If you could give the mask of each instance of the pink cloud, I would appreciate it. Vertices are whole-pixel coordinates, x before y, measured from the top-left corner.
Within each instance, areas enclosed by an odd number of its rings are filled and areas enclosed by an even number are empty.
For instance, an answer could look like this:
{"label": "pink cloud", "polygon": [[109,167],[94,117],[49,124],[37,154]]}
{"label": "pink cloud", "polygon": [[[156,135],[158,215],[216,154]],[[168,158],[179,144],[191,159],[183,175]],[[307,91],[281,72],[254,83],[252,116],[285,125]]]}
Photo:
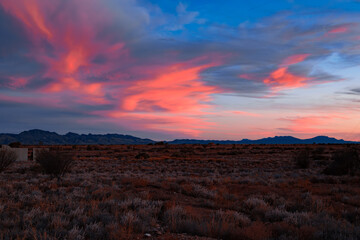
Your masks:
{"label": "pink cloud", "polygon": [[275,71],[271,72],[267,78],[262,81],[271,88],[273,94],[280,91],[290,89],[298,88],[306,86],[311,80],[311,78],[304,76],[294,74],[289,71],[289,67],[294,64],[302,62],[308,58],[311,54],[300,54],[296,55],[293,55],[286,58]]}
{"label": "pink cloud", "polygon": [[270,86],[273,92],[289,89],[304,87],[310,79],[304,76],[300,76],[290,73],[287,67],[281,67],[271,73],[269,77],[263,80],[263,81],[266,85]]}
{"label": "pink cloud", "polygon": [[239,78],[241,78],[249,80],[253,80],[255,76],[252,74],[241,74],[240,73]]}
{"label": "pink cloud", "polygon": [[4,8],[7,11],[11,13],[21,21],[26,27],[29,33],[34,35],[34,36],[39,34],[43,35],[49,39],[53,38],[53,35],[45,23],[46,22],[44,16],[40,7],[41,6],[37,0],[28,0],[24,1],[1,1],[0,3]]}
{"label": "pink cloud", "polygon": [[[114,69],[116,59],[120,63],[126,59],[128,61],[128,53],[123,42],[114,42],[106,38],[98,38],[99,31],[108,24],[108,17],[110,14],[107,10],[95,1],[86,1],[80,0],[71,4],[71,11],[54,12],[59,8],[60,2],[52,2],[33,0],[21,0],[17,1],[0,1],[0,3],[5,9],[22,22],[28,33],[29,38],[33,41],[34,46],[30,55],[39,62],[46,66],[46,71],[42,77],[44,78],[53,79],[53,81],[41,89],[41,92],[48,93],[71,91],[78,95],[82,95],[85,101],[92,102],[96,104],[106,103],[105,94],[106,85],[102,80],[89,83],[87,79],[102,76]],[[108,64],[97,64],[93,61],[99,54],[103,55],[109,62]],[[52,47],[51,55],[44,47],[44,40]],[[88,14],[81,14],[82,10]]]}
{"label": "pink cloud", "polygon": [[9,77],[10,83],[9,82],[8,87],[9,87],[13,89],[21,88],[25,86],[26,86],[27,82],[28,84],[29,79],[25,77]]}
{"label": "pink cloud", "polygon": [[177,113],[181,112],[192,113],[197,113],[208,106],[207,102],[211,100],[210,95],[220,92],[219,88],[205,85],[201,80],[200,72],[216,65],[212,63],[196,66],[192,66],[187,63],[181,63],[179,64],[174,64],[160,70],[158,74],[154,78],[137,81],[135,84],[126,89],[122,107],[126,111],[143,111],[147,112],[154,111],[154,109],[161,109],[167,112],[172,112]]}
{"label": "pink cloud", "polygon": [[46,96],[35,96],[37,97],[29,96],[20,96],[22,97],[16,96],[9,96],[0,94],[0,101],[17,103],[26,104],[32,104],[38,106],[52,107],[59,108],[64,108],[67,106],[63,104],[62,104],[60,100],[58,98],[54,97],[50,98]]}
{"label": "pink cloud", "polygon": [[98,112],[117,121],[122,121],[127,118],[131,124],[127,124],[134,129],[147,129],[156,130],[164,132],[175,132],[187,135],[197,136],[206,129],[211,128],[214,124],[205,120],[203,116],[209,114],[205,110],[211,108],[211,104],[209,103],[212,99],[211,95],[218,93],[222,90],[212,86],[208,86],[202,81],[201,72],[219,64],[217,61],[213,61],[207,57],[202,57],[188,61],[146,70],[151,77],[135,81],[124,88],[122,99],[117,110],[112,111]]}
{"label": "pink cloud", "polygon": [[215,124],[211,122],[205,120],[201,118],[201,115],[189,115],[185,114],[163,113],[146,112],[140,113],[134,112],[112,111],[107,113],[108,119],[112,119],[110,121],[117,124],[126,123],[127,128],[134,130],[138,130],[141,129],[155,131],[160,131],[164,133],[173,134],[179,136],[190,136],[195,137],[200,136],[203,131],[207,130],[215,126]]}
{"label": "pink cloud", "polygon": [[[269,76],[262,80],[266,85],[270,87],[271,91],[272,91],[270,95],[264,96],[267,97],[272,96],[276,93],[283,90],[298,88],[306,86],[311,80],[311,78],[304,76],[294,74],[289,71],[289,66],[300,63],[306,60],[311,54],[296,54],[286,58],[279,64],[278,68],[270,73]],[[244,79],[253,80],[259,77],[254,74],[250,74],[244,73],[246,74],[240,74],[239,77]]]}
{"label": "pink cloud", "polygon": [[329,31],[328,30],[328,34],[332,34],[345,33],[349,31],[350,30],[349,26],[340,26],[333,28]]}
{"label": "pink cloud", "polygon": [[283,62],[284,65],[290,65],[302,62],[311,55],[309,54],[300,54],[296,55],[293,55],[286,58]]}
{"label": "pink cloud", "polygon": [[347,119],[344,116],[336,114],[328,114],[330,115],[320,116],[307,116],[301,117],[287,118],[279,119],[285,121],[290,122],[290,125],[286,126],[285,128],[297,133],[313,134],[317,134],[329,132],[333,132],[335,130],[327,128],[336,120],[339,119]]}
{"label": "pink cloud", "polygon": [[240,115],[254,117],[260,117],[263,115],[255,113],[254,113],[243,111],[229,111],[229,113],[237,115]]}

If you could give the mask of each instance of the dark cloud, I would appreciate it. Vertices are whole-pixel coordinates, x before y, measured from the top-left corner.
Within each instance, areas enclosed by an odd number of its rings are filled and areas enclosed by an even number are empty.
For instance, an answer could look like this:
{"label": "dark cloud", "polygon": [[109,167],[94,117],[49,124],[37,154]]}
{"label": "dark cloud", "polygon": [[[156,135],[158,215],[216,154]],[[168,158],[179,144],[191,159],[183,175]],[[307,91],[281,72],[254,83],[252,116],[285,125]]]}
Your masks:
{"label": "dark cloud", "polygon": [[358,88],[354,88],[344,92],[340,92],[341,94],[356,95],[360,95],[360,87]]}
{"label": "dark cloud", "polygon": [[1,35],[0,42],[0,57],[9,56],[27,47],[29,47],[29,43],[26,38],[24,33],[24,29],[20,23],[10,15],[4,11],[4,10],[0,5],[0,31]]}

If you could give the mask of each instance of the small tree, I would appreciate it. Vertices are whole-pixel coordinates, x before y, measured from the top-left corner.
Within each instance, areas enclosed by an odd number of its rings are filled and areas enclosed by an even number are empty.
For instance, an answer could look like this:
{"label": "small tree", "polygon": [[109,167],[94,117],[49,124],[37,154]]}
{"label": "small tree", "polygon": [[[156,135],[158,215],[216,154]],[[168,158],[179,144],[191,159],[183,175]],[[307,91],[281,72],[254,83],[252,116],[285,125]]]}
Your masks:
{"label": "small tree", "polygon": [[13,151],[5,149],[1,150],[0,151],[0,172],[1,172],[7,168],[14,162],[15,162],[17,158],[17,154]]}
{"label": "small tree", "polygon": [[73,155],[69,153],[57,151],[41,151],[37,156],[35,160],[38,164],[39,163],[45,172],[46,173],[59,178],[69,171],[74,159]]}

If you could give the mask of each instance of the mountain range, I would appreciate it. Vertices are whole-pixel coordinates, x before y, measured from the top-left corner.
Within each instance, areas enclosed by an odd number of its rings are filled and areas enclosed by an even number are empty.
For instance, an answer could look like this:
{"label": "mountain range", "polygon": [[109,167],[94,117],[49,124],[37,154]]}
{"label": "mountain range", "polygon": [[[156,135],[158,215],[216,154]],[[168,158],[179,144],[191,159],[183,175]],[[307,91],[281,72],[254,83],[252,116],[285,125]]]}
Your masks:
{"label": "mountain range", "polygon": [[271,137],[255,140],[244,139],[239,141],[225,140],[207,140],[185,139],[177,139],[168,143],[175,144],[206,144],[210,143],[221,144],[314,144],[312,143],[321,144],[339,144],[356,143],[360,143],[360,142],[346,141],[342,139],[338,139],[330,137],[324,136],[318,136],[313,138],[305,139],[301,139],[290,136],[274,136],[276,137]]}
{"label": "mountain range", "polygon": [[[26,145],[34,145],[38,144],[51,145],[63,145],[67,144],[71,145],[104,144],[112,145],[121,144],[149,144],[157,142],[150,139],[143,139],[129,135],[115,134],[78,134],[70,132],[64,135],[61,135],[57,133],[36,129],[33,130],[25,131],[18,134],[10,134],[4,133],[0,134],[0,144],[8,144],[14,142],[20,142]],[[325,136],[319,136],[308,139],[301,139],[290,136],[278,136],[274,137],[271,137],[255,140],[244,139],[239,141],[227,140],[207,140],[185,139],[177,139],[172,141],[168,141],[165,143],[174,144],[206,144],[210,143],[221,144],[311,144],[315,143],[320,144],[335,144],[360,143],[360,142],[346,141],[342,139],[338,139]]]}
{"label": "mountain range", "polygon": [[19,142],[25,145],[34,145],[38,144],[51,145],[63,145],[67,144],[71,145],[104,144],[114,145],[119,144],[145,144],[154,143],[155,141],[148,139],[143,139],[128,135],[114,134],[78,134],[70,132],[64,135],[61,135],[54,132],[45,131],[37,129],[26,131],[17,134],[0,134],[0,144],[8,144],[12,142]]}

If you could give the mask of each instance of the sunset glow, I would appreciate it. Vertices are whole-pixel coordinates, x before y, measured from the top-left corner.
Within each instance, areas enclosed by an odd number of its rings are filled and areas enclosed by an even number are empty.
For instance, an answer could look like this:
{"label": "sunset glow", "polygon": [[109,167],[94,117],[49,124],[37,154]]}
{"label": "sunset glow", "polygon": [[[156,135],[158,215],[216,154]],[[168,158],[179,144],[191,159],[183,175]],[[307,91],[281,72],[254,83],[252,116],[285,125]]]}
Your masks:
{"label": "sunset glow", "polygon": [[[4,132],[19,132],[27,129],[38,128],[65,133],[69,131],[106,133],[111,132],[129,134],[161,140],[178,138],[227,139],[258,138],[279,135],[291,135],[297,137],[312,137],[316,135],[324,135],[358,141],[360,137],[359,111],[358,106],[360,99],[360,42],[360,1],[332,1],[332,9],[326,9],[327,2],[281,1],[264,6],[250,5],[244,1],[231,1],[225,5],[218,1],[190,1],[114,0],[105,1],[89,0],[64,1],[30,0],[0,0],[0,100],[2,111],[9,113],[1,122]],[[321,4],[323,11],[315,11]]]}

